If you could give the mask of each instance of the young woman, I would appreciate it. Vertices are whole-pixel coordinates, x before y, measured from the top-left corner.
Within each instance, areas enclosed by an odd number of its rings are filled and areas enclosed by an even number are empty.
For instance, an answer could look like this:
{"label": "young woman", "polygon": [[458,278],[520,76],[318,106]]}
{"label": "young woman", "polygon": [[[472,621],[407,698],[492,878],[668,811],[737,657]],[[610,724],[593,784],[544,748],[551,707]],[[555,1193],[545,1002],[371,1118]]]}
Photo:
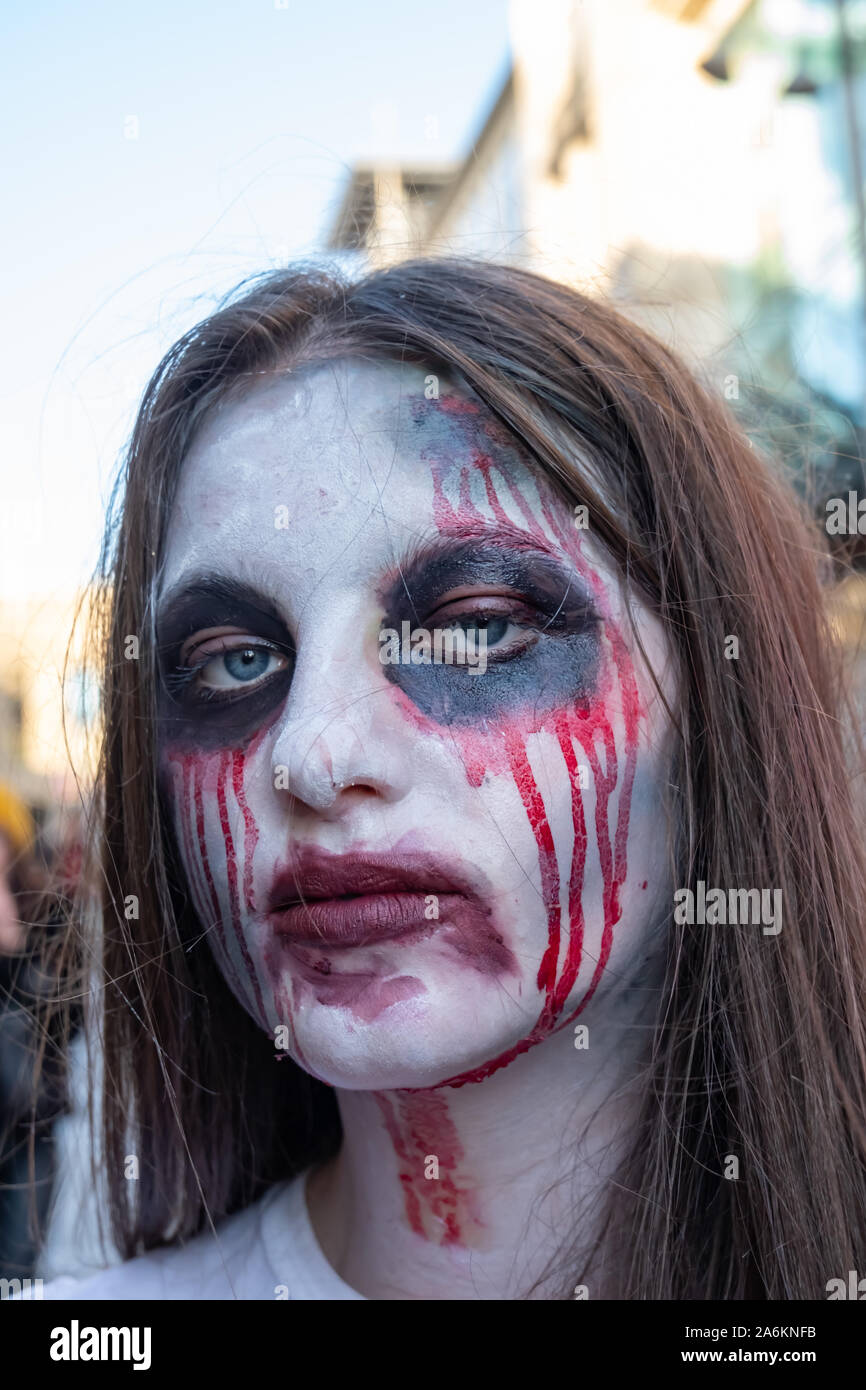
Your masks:
{"label": "young woman", "polygon": [[603,304],[529,273],[470,260],[408,262],[348,284],[314,269],[258,277],[173,347],[148,386],[135,428],[110,555],[100,844],[104,1165],[121,1265],[45,1293],[93,1298],[642,1299],[825,1298],[829,1280],[866,1267],[866,1055],[864,1015],[866,875],[835,666],[822,608],[820,541],[712,391],[701,388],[667,350]]}

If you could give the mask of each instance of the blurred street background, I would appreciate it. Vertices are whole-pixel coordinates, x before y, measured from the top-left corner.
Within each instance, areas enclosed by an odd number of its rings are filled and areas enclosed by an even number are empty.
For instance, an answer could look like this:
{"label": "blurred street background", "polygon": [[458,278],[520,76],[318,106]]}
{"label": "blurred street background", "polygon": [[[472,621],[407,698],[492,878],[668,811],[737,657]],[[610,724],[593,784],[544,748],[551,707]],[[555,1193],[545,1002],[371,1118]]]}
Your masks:
{"label": "blurred street background", "polygon": [[[14,896],[25,891],[13,877],[25,862],[74,885],[100,699],[83,628],[72,619],[87,597],[112,480],[146,380],[170,344],[245,276],[301,258],[360,268],[420,254],[474,254],[532,269],[608,298],[682,354],[732,406],[758,448],[775,456],[824,526],[830,499],[866,495],[862,464],[866,424],[866,0],[438,0],[432,7],[407,0],[153,0],[147,7],[50,1],[5,13],[2,97],[6,155],[3,284],[6,330],[2,338],[3,500],[0,510],[0,777],[0,875]],[[835,629],[863,685],[862,637],[866,612],[866,533],[831,535],[836,560]],[[84,1188],[62,1202],[39,1268],[75,1270],[91,1253],[74,1225]],[[75,1125],[69,1117],[58,1124],[61,1175],[74,1170]],[[19,943],[0,923],[0,955],[14,956]]]}

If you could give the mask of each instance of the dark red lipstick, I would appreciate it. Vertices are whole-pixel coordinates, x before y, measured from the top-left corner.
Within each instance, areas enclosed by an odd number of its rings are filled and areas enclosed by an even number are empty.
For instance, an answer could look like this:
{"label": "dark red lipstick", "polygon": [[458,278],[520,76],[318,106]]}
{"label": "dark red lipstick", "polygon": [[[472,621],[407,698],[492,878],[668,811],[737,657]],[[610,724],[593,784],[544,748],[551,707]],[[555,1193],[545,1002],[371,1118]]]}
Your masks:
{"label": "dark red lipstick", "polygon": [[268,899],[268,918],[277,933],[300,945],[338,948],[367,945],[420,932],[432,932],[461,905],[468,906],[466,888],[434,862],[412,858],[398,861],[370,854],[333,855],[311,846],[297,849],[289,865],[277,872]]}
{"label": "dark red lipstick", "polygon": [[417,854],[331,853],[316,846],[295,846],[289,860],[277,869],[267,900],[267,918],[275,933],[293,947],[338,950],[440,935],[444,944],[468,958],[468,963],[486,972],[513,968],[513,957],[493,923],[490,897],[469,875],[435,857]]}

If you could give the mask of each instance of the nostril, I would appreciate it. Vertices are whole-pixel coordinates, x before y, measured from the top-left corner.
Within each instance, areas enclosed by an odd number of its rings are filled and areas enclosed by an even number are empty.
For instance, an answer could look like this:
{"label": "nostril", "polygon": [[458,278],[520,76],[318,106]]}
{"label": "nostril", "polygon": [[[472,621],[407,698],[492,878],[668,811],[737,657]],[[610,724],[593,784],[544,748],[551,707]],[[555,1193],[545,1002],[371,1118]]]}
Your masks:
{"label": "nostril", "polygon": [[354,779],[350,778],[343,781],[333,783],[335,793],[345,795],[349,793],[357,794],[358,798],[371,795],[375,796],[379,795],[379,788],[373,783],[362,778]]}

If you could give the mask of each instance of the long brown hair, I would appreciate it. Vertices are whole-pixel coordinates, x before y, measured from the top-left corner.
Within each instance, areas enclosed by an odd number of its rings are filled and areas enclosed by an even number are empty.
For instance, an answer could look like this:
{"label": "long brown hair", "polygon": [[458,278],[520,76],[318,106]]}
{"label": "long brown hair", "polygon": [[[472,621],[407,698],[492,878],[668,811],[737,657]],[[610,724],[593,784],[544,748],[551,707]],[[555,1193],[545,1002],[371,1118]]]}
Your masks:
{"label": "long brown hair", "polygon": [[[760,885],[782,890],[786,922],[778,938],[735,925],[706,929],[671,922],[664,1004],[648,1051],[645,1097],[630,1156],[611,1188],[610,1211],[631,1237],[614,1294],[622,1299],[824,1298],[826,1283],[866,1260],[866,1041],[864,1019],[866,869],[841,718],[839,670],[823,611],[821,543],[792,495],[751,447],[717,393],[699,384],[671,353],[605,304],[530,273],[474,260],[449,258],[411,261],[352,280],[303,266],[254,277],[170,349],[146,389],[125,462],[120,510],[104,554],[107,613],[102,778],[104,1138],[113,1231],[124,1256],[191,1233],[340,1147],[340,1124],[333,1092],[288,1060],[275,1067],[273,1045],[230,994],[200,936],[159,797],[155,754],[156,644],[152,605],[170,509],[184,457],[202,417],[218,402],[262,375],[346,355],[410,362],[463,377],[572,503],[587,504],[594,535],[663,624],[681,672],[671,810],[675,884]],[[560,1268],[563,1298],[581,1280],[566,1245]],[[125,1180],[124,1157],[139,1157],[139,1181]],[[739,660],[725,660],[726,638],[739,641]],[[123,908],[132,893],[138,899],[137,918]],[[739,1159],[739,1178],[731,1180],[728,1155]]]}

